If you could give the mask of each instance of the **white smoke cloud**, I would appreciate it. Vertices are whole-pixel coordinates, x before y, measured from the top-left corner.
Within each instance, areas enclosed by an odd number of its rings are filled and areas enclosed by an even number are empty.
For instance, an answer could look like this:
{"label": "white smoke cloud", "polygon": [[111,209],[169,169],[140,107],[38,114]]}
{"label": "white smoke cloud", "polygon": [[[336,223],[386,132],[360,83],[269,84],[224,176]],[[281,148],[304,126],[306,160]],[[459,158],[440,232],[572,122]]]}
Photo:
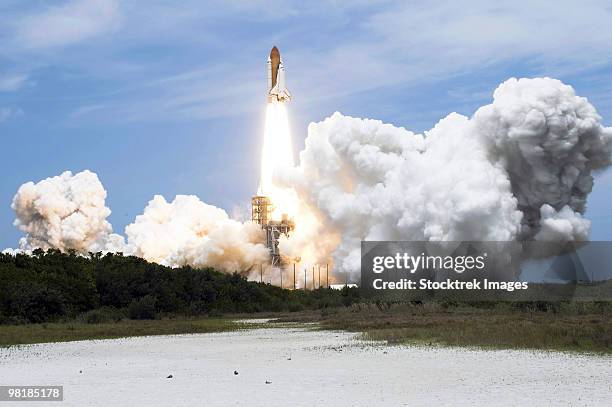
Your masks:
{"label": "white smoke cloud", "polygon": [[24,251],[20,249],[6,248],[0,252],[0,253],[8,255],[15,256],[18,254],[23,253]]}
{"label": "white smoke cloud", "polygon": [[[586,99],[576,96],[571,87],[550,78],[533,79],[509,79],[495,90],[493,103],[480,108],[471,119],[453,112],[423,136],[379,121],[347,117],[337,113],[322,122],[310,124],[304,151],[300,155],[299,168],[279,181],[295,187],[300,198],[302,215],[313,214],[319,220],[317,228],[298,228],[292,238],[281,241],[281,250],[294,255],[303,250],[305,242],[318,259],[333,257],[337,270],[351,272],[360,270],[360,240],[483,240],[500,241],[527,239],[571,241],[587,239],[591,222],[582,218],[587,196],[593,185],[592,171],[610,166],[612,153],[612,128],[603,128],[593,106]],[[341,236],[338,245],[324,243],[331,229],[331,236]]]}
{"label": "white smoke cloud", "polygon": [[543,241],[583,241],[588,240],[591,222],[587,219],[584,219],[581,214],[574,211],[566,204],[559,212],[555,208],[548,204],[544,204],[540,209],[540,228],[535,237],[536,240]]}
{"label": "white smoke cloud", "polygon": [[[590,223],[583,215],[593,183],[592,172],[612,164],[612,128],[604,128],[594,108],[586,99],[576,96],[572,88],[554,79],[510,79],[497,87],[492,104],[482,107],[470,118],[454,113],[441,120],[434,128],[422,135],[375,120],[353,118],[336,113],[319,123],[311,123],[298,166],[276,175],[274,182],[295,190],[299,199],[296,220],[296,229],[290,237],[281,239],[280,248],[283,254],[308,264],[333,262],[335,271],[358,272],[360,268],[360,244],[362,240],[503,241],[516,240],[571,241],[588,239]],[[126,227],[127,245],[121,236],[115,235],[106,219],[110,212],[104,202],[106,194],[96,175],[86,171],[73,176],[70,172],[40,182],[23,184],[14,199],[13,206],[17,216],[16,225],[26,233],[21,249],[57,247],[61,249],[122,251],[170,266],[190,265],[215,267],[230,272],[244,272],[269,260],[261,229],[252,223],[233,220],[221,209],[205,204],[194,196],[178,196],[171,203],[156,195],[134,222]]]}
{"label": "white smoke cloud", "polygon": [[250,222],[242,223],[230,218],[224,210],[204,203],[194,196],[179,195],[169,204],[161,195],[156,195],[148,204],[143,214],[137,216],[135,222],[126,227],[129,251],[135,255],[157,263],[173,266],[192,265],[198,267],[207,266],[230,272],[247,272],[253,267],[269,260],[268,251],[262,242],[266,239],[260,227]]}
{"label": "white smoke cloud", "polygon": [[112,226],[106,219],[112,212],[105,205],[106,193],[96,174],[89,171],[84,171],[74,175],[69,170],[60,175],[43,180],[37,183],[29,182],[21,186],[14,198],[11,206],[17,218],[13,224],[27,235],[19,241],[21,250],[58,248],[63,251],[73,249],[80,252],[95,251],[117,251],[122,249],[124,244],[122,237],[112,233]]}
{"label": "white smoke cloud", "polygon": [[95,252],[121,252],[142,257],[150,261],[171,266],[193,265],[199,267],[209,266],[228,272],[248,272],[252,267],[268,261],[268,253],[263,243],[262,229],[251,223],[243,223],[230,219],[223,210],[204,203],[194,196],[178,196],[169,204],[162,196],[156,196],[149,202],[142,215],[137,216],[134,223],[126,227],[127,244],[122,236],[112,233],[112,225],[106,220],[112,211],[105,205],[106,193],[96,174],[86,170],[74,175],[69,171],[37,183],[29,182],[21,186],[14,198],[12,206],[16,214],[15,225],[27,235],[21,239],[19,250],[8,249],[3,252],[14,254],[20,251],[28,252],[36,248],[48,249],[55,248],[65,251],[72,249],[80,253]]}

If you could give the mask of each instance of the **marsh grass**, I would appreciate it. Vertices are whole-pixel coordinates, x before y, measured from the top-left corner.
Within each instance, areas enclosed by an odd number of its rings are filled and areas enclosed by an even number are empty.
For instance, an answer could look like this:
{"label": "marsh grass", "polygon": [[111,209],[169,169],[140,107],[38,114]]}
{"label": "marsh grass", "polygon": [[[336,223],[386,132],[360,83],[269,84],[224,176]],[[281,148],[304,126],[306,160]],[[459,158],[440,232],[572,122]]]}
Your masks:
{"label": "marsh grass", "polygon": [[612,307],[608,304],[554,304],[550,306],[523,306],[519,304],[488,304],[484,306],[461,306],[433,303],[418,304],[356,304],[351,307],[316,313],[295,314],[279,321],[292,320],[306,322],[319,322],[321,328],[326,329],[361,332],[364,339],[385,341],[390,344],[414,344],[479,347],[494,349],[531,349],[603,353],[612,354]]}
{"label": "marsh grass", "polygon": [[[527,349],[569,351],[612,354],[612,303],[600,303],[514,304],[510,303],[465,305],[433,303],[361,303],[346,307],[329,308],[317,311],[305,311],[290,313],[265,313],[253,315],[238,314],[221,317],[165,317],[153,320],[135,320],[123,319],[123,311],[106,310],[101,314],[85,314],[76,320],[68,322],[15,325],[0,325],[0,346],[34,343],[116,338],[134,336],[162,335],[217,332],[267,327],[342,330],[361,333],[364,339],[384,341],[390,344],[410,344],[479,347],[493,349]],[[272,322],[243,323],[235,321],[246,317],[277,318]]]}
{"label": "marsh grass", "polygon": [[260,327],[264,324],[242,323],[237,323],[228,318],[206,318],[192,319],[180,318],[149,320],[122,320],[115,322],[94,323],[78,322],[47,323],[19,325],[0,325],[0,346],[53,342],[60,342],[95,339],[106,339],[137,336],[203,333],[229,331],[241,329],[251,329]]}

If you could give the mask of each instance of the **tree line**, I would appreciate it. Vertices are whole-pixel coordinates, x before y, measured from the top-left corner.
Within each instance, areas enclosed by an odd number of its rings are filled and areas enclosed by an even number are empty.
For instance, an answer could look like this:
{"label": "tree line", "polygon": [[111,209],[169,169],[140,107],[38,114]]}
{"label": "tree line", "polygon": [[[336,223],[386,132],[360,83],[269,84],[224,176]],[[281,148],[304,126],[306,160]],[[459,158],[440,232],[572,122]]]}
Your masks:
{"label": "tree line", "polygon": [[54,249],[46,251],[38,249],[31,254],[0,254],[0,323],[35,323],[83,318],[87,322],[102,322],[112,319],[118,320],[123,318],[150,319],[165,315],[218,315],[228,313],[242,313],[296,311],[349,305],[358,300],[359,294],[357,289],[346,288],[342,290],[321,289],[312,291],[287,290],[267,284],[249,281],[241,275],[221,273],[211,268],[196,269],[189,266],[172,268],[149,262],[141,258],[110,253],[106,254],[94,253],[84,256],[74,252],[65,253]]}

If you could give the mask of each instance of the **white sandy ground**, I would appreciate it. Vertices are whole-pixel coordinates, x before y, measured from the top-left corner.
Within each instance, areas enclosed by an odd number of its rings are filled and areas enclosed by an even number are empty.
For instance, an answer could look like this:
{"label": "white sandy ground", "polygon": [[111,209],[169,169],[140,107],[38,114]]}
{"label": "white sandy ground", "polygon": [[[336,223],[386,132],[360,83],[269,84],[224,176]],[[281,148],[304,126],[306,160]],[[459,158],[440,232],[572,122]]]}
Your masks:
{"label": "white sandy ground", "polygon": [[342,406],[528,405],[549,406],[612,405],[612,358],[550,352],[490,351],[432,347],[390,347],[358,340],[354,334],[341,332],[315,331],[305,328],[271,328],[222,333],[147,337],[32,345],[0,349],[0,385],[64,385],[64,403],[15,403],[22,407],[29,405],[110,406]]}

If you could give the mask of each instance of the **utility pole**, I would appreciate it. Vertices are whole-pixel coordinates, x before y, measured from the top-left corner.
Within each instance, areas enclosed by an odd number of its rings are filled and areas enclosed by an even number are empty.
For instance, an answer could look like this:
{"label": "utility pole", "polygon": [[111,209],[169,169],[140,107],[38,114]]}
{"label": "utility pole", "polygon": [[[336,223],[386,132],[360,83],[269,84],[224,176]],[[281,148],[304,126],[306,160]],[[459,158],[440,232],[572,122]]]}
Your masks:
{"label": "utility pole", "polygon": [[283,283],[282,276],[283,278],[282,271],[283,270],[282,267],[279,267],[280,277],[280,286],[282,290],[283,286]]}
{"label": "utility pole", "polygon": [[293,290],[297,289],[296,288],[296,270],[295,261],[293,264]]}
{"label": "utility pole", "polygon": [[321,287],[321,267],[322,266],[318,265],[318,282],[319,280],[318,285],[320,289]]}
{"label": "utility pole", "polygon": [[328,264],[326,264],[326,268],[327,280],[327,288],[329,288],[329,271]]}
{"label": "utility pole", "polygon": [[312,271],[312,280],[313,282],[312,281],[313,292],[315,289],[315,266],[313,266]]}
{"label": "utility pole", "polygon": [[306,278],[307,273],[307,269],[305,267],[304,272],[304,291],[306,291],[307,287],[307,276]]}
{"label": "utility pole", "polygon": [[260,282],[263,283],[263,264],[261,264],[260,267]]}

